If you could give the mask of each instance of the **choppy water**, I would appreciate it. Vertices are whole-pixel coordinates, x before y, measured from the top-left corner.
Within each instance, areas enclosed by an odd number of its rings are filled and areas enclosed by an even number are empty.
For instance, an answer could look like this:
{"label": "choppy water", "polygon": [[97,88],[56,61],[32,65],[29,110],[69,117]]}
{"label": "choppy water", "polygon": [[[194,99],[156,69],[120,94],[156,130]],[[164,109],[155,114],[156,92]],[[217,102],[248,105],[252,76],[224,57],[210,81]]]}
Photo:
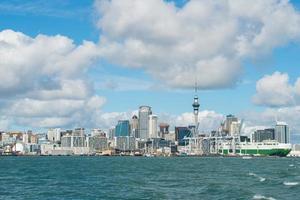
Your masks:
{"label": "choppy water", "polygon": [[257,158],[246,160],[239,158],[155,158],[133,157],[0,157],[0,199],[300,199],[300,159],[290,158]]}

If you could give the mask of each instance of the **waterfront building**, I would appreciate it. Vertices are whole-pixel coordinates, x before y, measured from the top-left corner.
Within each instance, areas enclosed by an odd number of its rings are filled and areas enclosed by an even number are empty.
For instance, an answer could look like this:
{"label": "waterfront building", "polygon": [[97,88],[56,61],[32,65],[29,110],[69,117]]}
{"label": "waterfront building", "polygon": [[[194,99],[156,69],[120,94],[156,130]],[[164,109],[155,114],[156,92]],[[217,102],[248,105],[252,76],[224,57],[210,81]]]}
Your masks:
{"label": "waterfront building", "polygon": [[169,124],[165,123],[160,123],[159,126],[159,137],[163,138],[164,139],[165,139],[165,135],[169,133]]}
{"label": "waterfront building", "polygon": [[145,140],[147,140],[149,137],[149,115],[153,114],[150,106],[140,106],[139,111],[139,138]]}
{"label": "waterfront building", "polygon": [[22,141],[23,136],[23,132],[15,131],[11,132],[8,133],[11,138],[13,138],[14,141]]}
{"label": "waterfront building", "polygon": [[38,144],[38,136],[33,134],[31,135],[30,136],[30,143],[33,144]]}
{"label": "waterfront building", "polygon": [[85,143],[85,136],[75,136],[71,137],[73,138],[73,146],[71,147],[85,147],[86,146]]}
{"label": "waterfront building", "polygon": [[[238,118],[233,115],[229,114],[231,115],[227,115],[225,121],[222,125],[223,125],[222,129],[222,133],[223,132],[227,135],[233,136],[232,134],[234,133],[237,125],[236,123],[238,123]],[[236,124],[232,126],[232,123],[235,122],[234,124]]]}
{"label": "waterfront building", "polygon": [[24,143],[18,142],[14,144],[12,148],[12,151],[16,153],[23,154],[25,153],[25,147]]}
{"label": "waterfront building", "polygon": [[139,138],[138,127],[138,117],[135,115],[134,115],[131,120],[130,126],[131,134],[132,137]]}
{"label": "waterfront building", "polygon": [[117,125],[115,129],[115,137],[126,136],[130,136],[130,127],[129,120],[119,120]]}
{"label": "waterfront building", "polygon": [[184,139],[187,137],[190,137],[192,133],[191,134],[191,129],[187,127],[175,127],[175,141],[177,141],[178,145],[183,146],[186,144],[188,144],[188,141]]}
{"label": "waterfront building", "polygon": [[41,144],[39,145],[44,144],[48,144],[49,142],[47,139],[47,138],[46,134],[38,134],[36,135],[38,138],[38,144]]}
{"label": "waterfront building", "polygon": [[85,129],[83,128],[76,128],[72,133],[73,136],[84,136],[85,134]]}
{"label": "waterfront building", "polygon": [[287,123],[283,122],[277,122],[276,126],[275,127],[275,140],[279,142],[280,143],[290,143],[290,133],[289,128]]}
{"label": "waterfront building", "polygon": [[70,135],[66,135],[61,138],[61,147],[84,147],[86,146],[85,137],[86,136],[76,136]]}
{"label": "waterfront building", "polygon": [[164,137],[166,137],[163,139],[168,140],[169,140],[173,142],[175,142],[175,132],[173,131],[169,131],[169,132],[167,135],[166,133]]}
{"label": "waterfront building", "polygon": [[115,149],[121,151],[131,151],[135,150],[135,138],[130,136],[118,136],[120,137],[115,137]]}
{"label": "waterfront building", "polygon": [[99,151],[100,152],[104,151],[108,149],[108,140],[107,138],[100,135],[95,135],[97,136],[90,137],[88,141],[88,146],[93,150]]}
{"label": "waterfront building", "polygon": [[172,141],[159,138],[152,138],[146,142],[146,146],[147,150],[145,151],[150,152],[155,152],[159,149],[165,148],[166,147],[170,147],[172,143]]}
{"label": "waterfront building", "polygon": [[239,136],[240,134],[240,129],[241,123],[237,121],[232,121],[230,125],[229,131],[229,135],[232,136]]}
{"label": "waterfront building", "polygon": [[67,135],[73,135],[73,130],[68,129],[70,130],[61,131],[61,137]]}
{"label": "waterfront building", "polygon": [[252,138],[252,142],[261,142],[269,140],[275,140],[275,130],[274,128],[270,128],[268,129],[260,130],[256,130],[253,134]]}
{"label": "waterfront building", "polygon": [[3,146],[5,144],[11,144],[15,142],[17,140],[15,138],[11,137],[11,135],[7,133],[3,133],[2,136],[2,142]]}
{"label": "waterfront building", "polygon": [[70,135],[64,135],[61,139],[61,147],[72,147],[72,136]]}
{"label": "waterfront building", "polygon": [[289,154],[288,156],[293,157],[300,157],[300,144],[296,144],[292,145],[292,150]]}
{"label": "waterfront building", "polygon": [[151,115],[153,114],[149,115],[149,134],[148,132],[149,138],[158,138],[157,122],[158,118],[156,115]]}
{"label": "waterfront building", "polygon": [[47,133],[47,139],[51,142],[56,143],[61,141],[61,129],[59,128],[55,128],[53,129],[49,129]]}
{"label": "waterfront building", "polygon": [[100,129],[93,129],[91,130],[91,134],[92,138],[94,136],[102,136],[106,137],[106,134]]}
{"label": "waterfront building", "polygon": [[31,143],[31,139],[32,133],[31,131],[26,132],[28,133],[23,133],[23,135],[22,140],[24,144]]}
{"label": "waterfront building", "polygon": [[108,138],[109,140],[113,140],[115,136],[115,128],[113,127],[114,128],[110,128],[108,132]]}
{"label": "waterfront building", "polygon": [[32,144],[26,144],[26,153],[31,154],[36,154],[40,153],[40,145],[39,144],[35,144],[31,143]]}

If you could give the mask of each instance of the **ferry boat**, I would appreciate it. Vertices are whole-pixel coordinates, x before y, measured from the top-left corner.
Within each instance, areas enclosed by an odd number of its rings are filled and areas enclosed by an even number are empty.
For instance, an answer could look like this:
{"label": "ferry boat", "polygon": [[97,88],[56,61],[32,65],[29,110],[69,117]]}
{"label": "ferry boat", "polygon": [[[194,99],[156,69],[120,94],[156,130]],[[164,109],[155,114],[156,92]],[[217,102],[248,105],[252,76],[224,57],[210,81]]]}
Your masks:
{"label": "ferry boat", "polygon": [[242,155],[261,156],[278,156],[283,157],[288,155],[292,149],[292,148],[291,144],[287,144],[279,143],[275,141],[263,141],[265,142],[251,143],[246,142],[236,143],[233,146],[231,142],[226,143],[222,143],[219,147],[219,151],[218,149],[219,154],[224,155],[230,155],[234,154],[235,155],[239,155],[244,156]]}

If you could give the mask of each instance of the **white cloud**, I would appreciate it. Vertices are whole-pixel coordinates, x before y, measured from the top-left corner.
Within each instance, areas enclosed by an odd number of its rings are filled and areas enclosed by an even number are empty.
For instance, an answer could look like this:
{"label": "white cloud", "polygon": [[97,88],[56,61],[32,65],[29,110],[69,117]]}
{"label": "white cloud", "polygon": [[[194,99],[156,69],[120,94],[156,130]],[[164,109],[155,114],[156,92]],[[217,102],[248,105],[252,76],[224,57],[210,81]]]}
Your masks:
{"label": "white cloud", "polygon": [[257,0],[249,2],[245,1],[238,2],[233,0],[209,1],[192,0],[187,2],[183,8],[177,8],[174,3],[161,0],[144,1],[140,0],[111,0],[113,1],[104,0],[95,2],[95,7],[99,15],[97,26],[101,31],[100,50],[104,57],[110,61],[128,67],[142,68],[154,77],[174,87],[184,88],[194,86],[195,77],[197,76],[199,87],[204,89],[213,88],[221,88],[233,86],[240,78],[242,71],[241,63],[246,59],[268,54],[275,48],[300,39],[300,15],[288,1],[270,0],[263,1]]}
{"label": "white cloud", "polygon": [[137,115],[138,111],[136,110],[132,111],[122,112],[95,112],[93,117],[92,118],[92,123],[94,126],[95,127],[99,127],[99,125],[101,129],[107,130],[110,128],[114,127],[118,122],[118,120],[129,120],[131,119],[133,115]]}
{"label": "white cloud", "polygon": [[39,35],[34,38],[32,38],[20,32],[16,32],[11,30],[5,30],[0,32],[0,53],[1,57],[0,64],[0,78],[1,82],[0,89],[1,96],[18,93],[25,93],[34,89],[44,89],[45,85],[58,85],[62,84],[65,88],[67,79],[82,78],[86,69],[98,55],[96,48],[96,45],[91,42],[84,41],[82,45],[76,46],[71,39],[59,35],[53,36]]}
{"label": "white cloud", "polygon": [[262,126],[263,127],[274,127],[276,123],[276,119],[278,121],[283,121],[287,122],[291,130],[291,133],[295,134],[296,133],[300,134],[300,127],[299,123],[300,117],[300,106],[292,106],[294,107],[273,108],[269,108],[261,112],[250,111],[246,112],[240,114],[240,117],[245,119],[245,123],[246,127]]}
{"label": "white cloud", "polygon": [[296,82],[294,88],[295,92],[297,96],[300,96],[300,77],[299,77]]}
{"label": "white cloud", "polygon": [[[207,133],[213,130],[217,130],[221,123],[224,119],[224,115],[210,110],[204,110],[199,112],[198,121],[199,119],[199,130],[203,132]],[[193,125],[194,123],[194,114],[190,112],[186,112],[179,115],[171,115],[167,113],[163,113],[158,115],[159,117],[159,121],[161,122],[165,122],[170,124],[171,128],[173,128],[176,126],[186,126]]]}
{"label": "white cloud", "polygon": [[0,81],[1,79],[0,92],[4,106],[0,109],[0,113],[4,118],[0,120],[0,128],[7,128],[12,125],[19,126],[37,128],[55,127],[59,126],[63,127],[84,126],[92,126],[92,116],[99,112],[105,102],[105,98],[94,94],[93,83],[87,80],[87,70],[99,56],[98,46],[91,42],[85,41],[80,45],[75,45],[72,40],[64,36],[58,35],[54,36],[38,35],[35,37],[30,37],[20,32],[16,32],[12,30],[5,30],[0,32]]}
{"label": "white cloud", "polygon": [[87,81],[80,79],[74,79],[72,80],[64,79],[57,82],[57,86],[52,88],[48,86],[48,88],[44,89],[36,90],[27,93],[26,96],[33,98],[40,99],[48,100],[51,99],[76,99],[81,100],[79,99],[84,99],[89,96],[93,94],[92,87],[93,89],[92,84],[91,84]]}
{"label": "white cloud", "polygon": [[[99,111],[91,113],[90,122],[88,123],[94,126],[92,127],[99,127],[102,129],[107,130],[112,127],[116,126],[118,120],[131,120],[133,115],[138,115],[138,110],[129,111],[125,112],[103,112]],[[200,131],[207,133],[209,131],[218,129],[219,125],[224,119],[224,115],[214,112],[216,111],[210,111],[207,110],[199,112],[199,127]],[[194,117],[193,113],[184,113],[177,115],[166,113],[154,113],[158,115],[158,123],[162,123],[162,122],[170,124],[170,130],[174,130],[174,126],[188,126],[194,124]]]}
{"label": "white cloud", "polygon": [[245,123],[241,131],[241,134],[246,136],[250,137],[252,133],[253,133],[257,130],[264,130],[264,129],[272,127],[273,126],[263,126],[265,125],[258,126],[252,125],[254,126],[250,126],[246,124]]}
{"label": "white cloud", "polygon": [[0,129],[1,131],[6,130],[8,130],[9,129],[12,122],[11,123],[11,119],[5,116],[1,116],[0,119]]}
{"label": "white cloud", "polygon": [[98,80],[95,81],[95,88],[99,88],[101,90],[105,89],[109,90],[122,91],[132,91],[147,90],[152,89],[156,86],[153,82],[145,80],[141,78],[125,77],[127,76],[111,75],[102,73],[98,76]]}
{"label": "white cloud", "polygon": [[258,105],[262,105],[274,107],[283,106],[290,106],[297,105],[299,101],[297,101],[300,95],[299,91],[300,91],[300,80],[299,78],[295,84],[295,85],[290,84],[289,82],[289,78],[288,74],[277,72],[276,72],[271,75],[266,75],[261,79],[257,81],[256,86],[256,93],[253,97],[253,102]]}
{"label": "white cloud", "polygon": [[13,101],[8,104],[6,109],[1,110],[2,114],[11,118],[14,119],[14,122],[25,127],[30,126],[36,128],[57,127],[57,126],[61,127],[84,126],[93,127],[93,120],[94,115],[98,113],[105,102],[105,98],[98,96],[92,96],[82,100],[74,99],[61,99],[41,100],[25,98],[26,99],[18,99]]}
{"label": "white cloud", "polygon": [[[33,37],[11,30],[0,31],[0,96],[6,100],[5,109],[1,109],[0,127],[8,127],[12,123],[23,126],[41,127],[70,126],[110,127],[116,123],[118,119],[131,118],[132,112],[110,113],[103,113],[100,108],[105,103],[105,99],[94,94],[93,83],[87,81],[86,72],[96,59],[101,55],[110,62],[129,67],[140,68],[170,86],[181,88],[193,87],[196,75],[200,89],[232,87],[240,78],[243,70],[241,64],[244,59],[250,58],[270,53],[273,49],[299,39],[300,31],[300,19],[299,14],[288,1],[270,0],[261,1],[257,0],[249,2],[243,1],[239,2],[231,0],[212,1],[201,1],[191,0],[182,8],[175,7],[173,3],[157,0],[146,1],[138,0],[114,0],[110,1],[102,0],[95,3],[96,9],[100,17],[97,25],[101,32],[99,44],[87,41],[79,45],[74,44],[73,40],[67,37],[59,35],[54,36],[40,35]],[[218,126],[224,116],[213,111],[201,111],[200,116],[200,129],[211,130]],[[165,119],[169,123],[186,125],[193,122],[192,113],[184,113],[179,116],[168,115]],[[292,99],[298,97],[300,92],[300,78],[293,87],[284,78],[276,86],[288,90],[292,87]],[[290,95],[281,91],[279,100],[271,103],[273,106],[290,104],[290,100],[281,101]],[[120,78],[121,85],[125,82],[131,87],[140,81]],[[259,95],[267,91],[263,85],[259,89]],[[147,82],[141,82],[139,88],[148,87]],[[291,117],[288,113],[297,114],[290,110],[282,114]],[[115,87],[122,89],[123,85]]]}

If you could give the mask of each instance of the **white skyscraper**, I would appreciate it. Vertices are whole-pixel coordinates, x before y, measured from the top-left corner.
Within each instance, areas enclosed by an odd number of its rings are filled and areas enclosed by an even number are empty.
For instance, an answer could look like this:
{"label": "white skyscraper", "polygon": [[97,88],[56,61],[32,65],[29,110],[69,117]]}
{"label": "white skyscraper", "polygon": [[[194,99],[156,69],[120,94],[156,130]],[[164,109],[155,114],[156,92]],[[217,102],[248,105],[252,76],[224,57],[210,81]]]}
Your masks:
{"label": "white skyscraper", "polygon": [[290,133],[289,128],[287,123],[283,122],[277,122],[275,129],[275,140],[279,142],[280,143],[290,143]]}
{"label": "white skyscraper", "polygon": [[239,121],[232,121],[230,125],[229,131],[229,135],[232,136],[239,136],[240,132],[240,130],[241,122]]}
{"label": "white skyscraper", "polygon": [[149,137],[149,115],[151,115],[152,114],[151,107],[147,106],[140,106],[139,111],[139,118],[138,116],[139,124],[139,129],[138,134],[139,132],[139,137],[144,140],[147,140]]}
{"label": "white skyscraper", "polygon": [[157,121],[158,117],[155,115],[149,115],[149,138],[158,138],[158,131],[157,127],[158,127]]}

